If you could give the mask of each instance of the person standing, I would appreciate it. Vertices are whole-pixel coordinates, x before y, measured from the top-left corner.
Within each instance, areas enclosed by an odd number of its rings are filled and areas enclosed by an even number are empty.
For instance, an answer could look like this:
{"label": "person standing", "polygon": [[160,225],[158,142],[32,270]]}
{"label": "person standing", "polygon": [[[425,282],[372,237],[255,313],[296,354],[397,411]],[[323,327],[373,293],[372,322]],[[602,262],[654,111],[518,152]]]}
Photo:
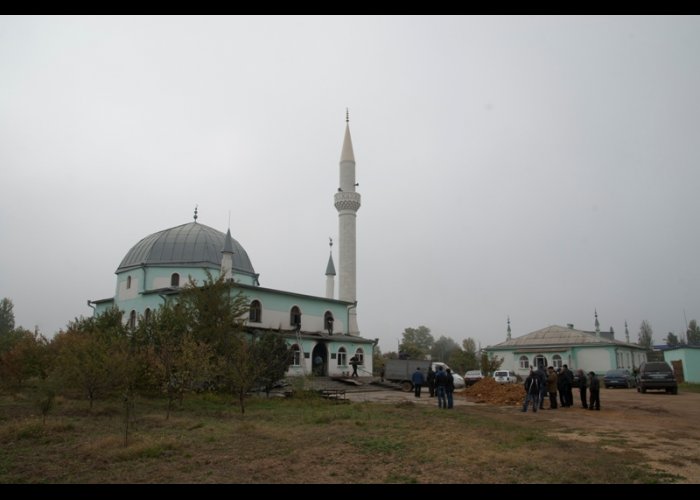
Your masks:
{"label": "person standing", "polygon": [[350,363],[353,369],[353,371],[351,375],[351,377],[358,377],[357,368],[358,364],[358,360],[356,356],[354,356],[350,358]]}
{"label": "person standing", "polygon": [[577,372],[579,383],[580,398],[582,406],[582,408],[587,409],[588,407],[586,395],[587,388],[587,384],[586,375],[582,369],[578,369]]}
{"label": "person standing", "polygon": [[420,398],[421,396],[421,388],[425,381],[423,374],[418,366],[412,376],[412,382],[414,387],[414,391],[415,397]]}
{"label": "person standing", "polygon": [[561,372],[559,376],[562,383],[562,407],[571,407],[573,404],[573,395],[572,390],[573,376],[572,372],[568,368],[567,364],[564,364]]}
{"label": "person standing", "polygon": [[539,397],[539,409],[544,410],[544,401],[548,390],[547,385],[547,374],[543,364],[539,364],[537,370],[537,374],[539,378],[538,382],[540,390]]}
{"label": "person standing", "polygon": [[538,400],[540,391],[539,384],[539,377],[535,371],[531,369],[529,374],[524,383],[524,387],[526,392],[526,396],[525,401],[523,407],[521,411],[526,413],[531,400],[533,403],[533,412],[537,412],[538,408]]}
{"label": "person standing", "polygon": [[564,408],[566,401],[566,396],[564,386],[564,379],[561,368],[556,368],[557,382],[557,387],[559,399],[559,407]]}
{"label": "person standing", "polygon": [[314,373],[318,376],[322,376],[323,374],[323,359],[318,355],[314,357],[313,364],[314,365],[313,369]]}
{"label": "person standing", "polygon": [[443,369],[442,365],[438,365],[436,374],[435,375],[435,389],[438,401],[438,407],[443,409],[447,408],[446,392],[447,380],[447,376]]}
{"label": "person standing", "polygon": [[588,410],[593,410],[595,405],[595,410],[600,410],[600,395],[599,397],[600,389],[600,383],[598,379],[593,371],[589,372],[590,381],[589,382],[590,398],[588,406]]}
{"label": "person standing", "polygon": [[446,399],[446,404],[448,409],[452,409],[453,407],[454,378],[454,377],[449,367],[446,371],[446,376],[447,382],[445,387]]}
{"label": "person standing", "polygon": [[427,383],[429,391],[429,397],[434,397],[435,395],[435,372],[432,368],[432,364],[429,368],[427,376]]}
{"label": "person standing", "polygon": [[557,409],[557,375],[552,366],[548,366],[547,390],[549,394],[550,405],[549,409]]}

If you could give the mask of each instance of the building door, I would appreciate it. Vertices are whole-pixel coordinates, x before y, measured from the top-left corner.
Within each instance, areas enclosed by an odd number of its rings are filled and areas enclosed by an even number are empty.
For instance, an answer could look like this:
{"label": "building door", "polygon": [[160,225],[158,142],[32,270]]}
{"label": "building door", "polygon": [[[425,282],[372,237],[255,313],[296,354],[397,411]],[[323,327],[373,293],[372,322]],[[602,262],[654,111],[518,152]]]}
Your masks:
{"label": "building door", "polygon": [[328,358],[327,347],[325,343],[317,343],[314,347],[312,351],[312,360],[313,374],[317,376],[327,376],[328,372]]}
{"label": "building door", "polygon": [[671,364],[678,384],[679,383],[684,383],[685,381],[684,377],[683,360],[675,360],[670,362]]}

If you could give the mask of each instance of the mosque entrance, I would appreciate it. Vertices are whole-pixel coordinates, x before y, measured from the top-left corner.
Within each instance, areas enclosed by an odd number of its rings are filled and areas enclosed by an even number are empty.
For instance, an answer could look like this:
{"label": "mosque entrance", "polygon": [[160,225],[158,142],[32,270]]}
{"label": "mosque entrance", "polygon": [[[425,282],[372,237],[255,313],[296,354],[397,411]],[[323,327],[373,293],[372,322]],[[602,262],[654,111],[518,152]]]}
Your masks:
{"label": "mosque entrance", "polygon": [[328,356],[327,347],[325,343],[317,343],[314,347],[312,353],[312,357],[313,369],[312,373],[317,376],[328,376]]}

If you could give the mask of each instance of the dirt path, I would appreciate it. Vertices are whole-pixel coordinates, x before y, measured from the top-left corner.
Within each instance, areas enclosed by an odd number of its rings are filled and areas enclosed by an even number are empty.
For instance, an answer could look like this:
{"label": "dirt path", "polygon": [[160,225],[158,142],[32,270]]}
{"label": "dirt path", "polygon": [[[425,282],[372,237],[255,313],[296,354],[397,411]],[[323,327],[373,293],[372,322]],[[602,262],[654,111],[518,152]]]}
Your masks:
{"label": "dirt path", "polygon": [[[522,414],[519,406],[504,406],[498,407],[503,413],[512,413],[515,418],[527,418],[550,421],[559,429],[551,434],[561,439],[576,440],[585,443],[597,443],[612,451],[637,454],[642,462],[649,463],[653,468],[679,476],[681,483],[700,484],[700,394],[680,392],[677,396],[659,392],[638,393],[633,389],[601,389],[601,411],[590,411],[580,408],[578,390],[574,389],[576,407]],[[354,402],[368,401],[386,403],[409,401],[419,404],[438,406],[436,399],[427,397],[415,398],[414,394],[393,390],[368,392],[348,392],[347,398]],[[495,408],[489,404],[469,402],[463,391],[455,393],[455,407],[472,406],[476,412],[481,407]],[[561,432],[561,427],[568,429]]]}

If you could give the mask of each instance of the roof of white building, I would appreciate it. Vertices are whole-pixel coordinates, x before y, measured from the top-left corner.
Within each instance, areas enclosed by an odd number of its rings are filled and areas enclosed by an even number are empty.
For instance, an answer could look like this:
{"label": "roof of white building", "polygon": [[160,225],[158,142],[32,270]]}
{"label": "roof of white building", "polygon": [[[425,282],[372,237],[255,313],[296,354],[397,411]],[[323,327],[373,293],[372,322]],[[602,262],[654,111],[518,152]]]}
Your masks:
{"label": "roof of white building", "polygon": [[611,340],[598,335],[594,332],[578,330],[573,328],[556,325],[552,325],[516,338],[511,339],[496,345],[487,347],[486,350],[497,350],[516,349],[540,347],[565,347],[585,345],[595,346],[606,345],[618,345],[635,348],[645,349],[638,345],[615,340]]}

